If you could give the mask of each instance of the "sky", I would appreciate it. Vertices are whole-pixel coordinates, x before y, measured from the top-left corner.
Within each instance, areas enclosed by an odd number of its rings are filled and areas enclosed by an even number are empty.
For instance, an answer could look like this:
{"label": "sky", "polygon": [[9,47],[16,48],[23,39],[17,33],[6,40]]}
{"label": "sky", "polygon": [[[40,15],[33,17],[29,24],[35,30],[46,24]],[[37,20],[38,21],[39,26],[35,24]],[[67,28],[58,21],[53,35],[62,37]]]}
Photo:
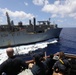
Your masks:
{"label": "sky", "polygon": [[44,20],[48,20],[50,18],[51,23],[55,23],[58,24],[58,27],[76,27],[76,0],[0,0],[0,25],[7,24],[6,13],[7,11],[10,17],[10,19],[14,21],[14,24],[16,24],[20,21],[24,22],[22,23],[24,24],[28,24],[30,18],[33,22],[32,18],[33,20],[33,17],[36,17],[36,20],[39,21]]}

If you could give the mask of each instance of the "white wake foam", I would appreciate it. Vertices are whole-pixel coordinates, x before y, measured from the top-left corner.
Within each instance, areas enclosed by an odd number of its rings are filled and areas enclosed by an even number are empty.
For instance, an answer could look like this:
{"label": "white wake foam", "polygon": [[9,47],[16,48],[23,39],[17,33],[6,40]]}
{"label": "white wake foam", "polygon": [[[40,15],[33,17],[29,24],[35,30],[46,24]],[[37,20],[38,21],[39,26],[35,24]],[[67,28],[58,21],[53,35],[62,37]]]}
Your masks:
{"label": "white wake foam", "polygon": [[[40,48],[42,48],[42,49],[46,47],[47,47],[48,44],[56,43],[57,41],[57,39],[52,39],[42,42],[29,45],[25,45],[21,46],[13,47],[15,54],[26,54],[30,51],[34,51]],[[0,64],[8,58],[6,54],[6,49],[0,49]]]}

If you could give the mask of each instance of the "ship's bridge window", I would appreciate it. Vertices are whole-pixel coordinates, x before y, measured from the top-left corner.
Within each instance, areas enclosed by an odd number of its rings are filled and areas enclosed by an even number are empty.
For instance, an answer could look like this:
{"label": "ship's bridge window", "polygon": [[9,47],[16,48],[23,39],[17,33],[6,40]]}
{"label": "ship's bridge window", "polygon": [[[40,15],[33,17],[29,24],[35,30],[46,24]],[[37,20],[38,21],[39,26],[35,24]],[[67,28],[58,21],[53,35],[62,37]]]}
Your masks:
{"label": "ship's bridge window", "polygon": [[38,21],[39,25],[50,25],[50,22],[48,21]]}

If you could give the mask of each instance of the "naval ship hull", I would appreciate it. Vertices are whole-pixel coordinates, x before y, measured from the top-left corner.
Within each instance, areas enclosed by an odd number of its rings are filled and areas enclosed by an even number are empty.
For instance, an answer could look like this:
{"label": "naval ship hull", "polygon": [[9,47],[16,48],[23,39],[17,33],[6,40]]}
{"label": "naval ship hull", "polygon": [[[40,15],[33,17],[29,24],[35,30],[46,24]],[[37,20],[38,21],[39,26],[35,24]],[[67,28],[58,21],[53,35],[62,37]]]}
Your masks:
{"label": "naval ship hull", "polygon": [[29,34],[31,33],[26,33],[26,31],[25,30],[13,32],[7,32],[9,31],[4,32],[0,32],[0,47],[5,47],[12,46],[16,46],[21,45],[34,43],[46,40],[53,38],[59,38],[60,33],[62,29],[63,28],[52,28],[54,29],[49,29],[45,32],[39,33],[33,33]]}

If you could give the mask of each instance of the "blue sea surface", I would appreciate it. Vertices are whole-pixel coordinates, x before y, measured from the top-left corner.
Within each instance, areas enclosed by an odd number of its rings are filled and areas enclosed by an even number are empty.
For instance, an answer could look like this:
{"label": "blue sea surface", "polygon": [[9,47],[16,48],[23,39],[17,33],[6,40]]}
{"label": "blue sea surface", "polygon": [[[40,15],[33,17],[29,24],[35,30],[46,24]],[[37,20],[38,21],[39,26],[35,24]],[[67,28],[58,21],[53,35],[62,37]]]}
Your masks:
{"label": "blue sea surface", "polygon": [[49,55],[51,53],[55,53],[61,51],[65,52],[63,53],[75,54],[76,56],[76,28],[63,28],[60,34],[60,39],[58,43],[53,44],[49,44],[47,48],[46,49],[47,55]]}

